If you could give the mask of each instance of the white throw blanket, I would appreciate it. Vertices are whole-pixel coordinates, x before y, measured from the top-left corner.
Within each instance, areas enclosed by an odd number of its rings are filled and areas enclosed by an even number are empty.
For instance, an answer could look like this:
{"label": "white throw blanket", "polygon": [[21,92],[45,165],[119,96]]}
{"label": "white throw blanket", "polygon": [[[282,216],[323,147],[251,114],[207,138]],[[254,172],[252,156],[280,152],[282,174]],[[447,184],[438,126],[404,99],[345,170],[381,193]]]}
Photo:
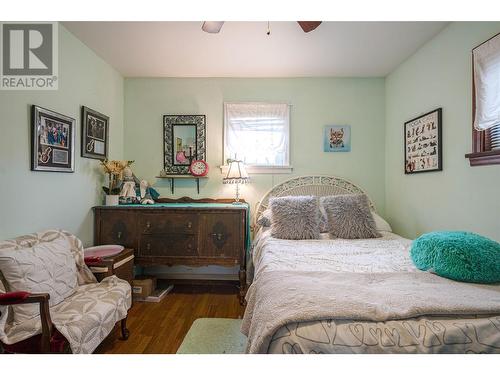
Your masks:
{"label": "white throw blanket", "polygon": [[[265,234],[256,244],[254,259],[256,272],[254,281],[247,294],[248,302],[241,331],[248,336],[247,353],[266,353],[271,339],[276,330],[288,323],[312,321],[324,319],[350,319],[362,321],[382,321],[402,319],[431,315],[452,315],[471,314],[500,315],[500,285],[489,286],[456,282],[429,273],[416,270],[411,266],[407,246],[410,242],[392,234],[386,234],[380,239],[347,241],[343,240],[293,241],[275,240]],[[387,263],[378,265],[379,258],[372,256],[380,252]],[[369,268],[362,260],[370,259],[371,254],[372,264]],[[404,257],[399,266],[393,260]],[[359,268],[355,267],[356,262],[361,263]],[[324,266],[320,266],[320,259],[324,262]],[[312,267],[315,262],[317,267]]]}

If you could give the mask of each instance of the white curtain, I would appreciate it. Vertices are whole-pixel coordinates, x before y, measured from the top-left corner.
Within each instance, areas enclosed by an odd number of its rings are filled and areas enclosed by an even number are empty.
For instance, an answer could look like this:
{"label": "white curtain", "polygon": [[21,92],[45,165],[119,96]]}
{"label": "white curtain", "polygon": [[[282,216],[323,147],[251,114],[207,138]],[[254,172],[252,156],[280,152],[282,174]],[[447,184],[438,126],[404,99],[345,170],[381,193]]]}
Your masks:
{"label": "white curtain", "polygon": [[500,35],[498,35],[477,47],[473,51],[474,76],[475,88],[475,99],[476,109],[474,123],[474,128],[480,131],[488,129],[496,125],[500,124]]}
{"label": "white curtain", "polygon": [[261,166],[289,166],[289,105],[280,103],[224,103],[225,127],[225,157],[241,159],[246,165]]}

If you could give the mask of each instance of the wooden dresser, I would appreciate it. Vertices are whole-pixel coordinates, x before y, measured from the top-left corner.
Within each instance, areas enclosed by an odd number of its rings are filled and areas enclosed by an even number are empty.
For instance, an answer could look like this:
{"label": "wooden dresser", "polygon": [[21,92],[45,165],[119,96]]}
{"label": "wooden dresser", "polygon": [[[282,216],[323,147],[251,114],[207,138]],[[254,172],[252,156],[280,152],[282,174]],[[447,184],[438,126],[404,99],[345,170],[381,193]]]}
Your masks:
{"label": "wooden dresser", "polygon": [[215,202],[177,203],[158,203],[154,205],[136,205],[102,206],[94,207],[95,218],[94,233],[95,245],[118,244],[135,249],[135,264],[146,266],[151,265],[169,265],[204,266],[208,265],[239,266],[240,302],[244,298],[246,282],[246,253],[248,234],[248,205]]}

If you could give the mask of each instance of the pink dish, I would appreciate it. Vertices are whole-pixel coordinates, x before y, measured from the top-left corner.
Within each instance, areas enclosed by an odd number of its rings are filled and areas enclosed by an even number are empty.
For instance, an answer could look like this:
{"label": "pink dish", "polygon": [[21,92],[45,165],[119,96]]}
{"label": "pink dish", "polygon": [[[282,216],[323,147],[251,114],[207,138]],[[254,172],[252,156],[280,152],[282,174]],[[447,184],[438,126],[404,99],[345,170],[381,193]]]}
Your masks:
{"label": "pink dish", "polygon": [[119,254],[123,251],[124,247],[120,245],[100,245],[102,246],[97,246],[86,248],[84,250],[84,257],[107,257]]}

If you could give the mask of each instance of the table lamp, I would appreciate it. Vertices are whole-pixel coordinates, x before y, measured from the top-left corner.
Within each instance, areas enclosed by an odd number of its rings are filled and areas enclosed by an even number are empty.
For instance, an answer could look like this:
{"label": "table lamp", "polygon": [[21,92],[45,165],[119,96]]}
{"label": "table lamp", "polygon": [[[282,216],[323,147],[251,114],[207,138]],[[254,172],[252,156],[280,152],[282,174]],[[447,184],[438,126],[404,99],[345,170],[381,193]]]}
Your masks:
{"label": "table lamp", "polygon": [[223,179],[223,184],[236,184],[236,195],[234,204],[240,204],[239,195],[239,184],[244,184],[249,182],[250,178],[246,170],[243,162],[239,160],[228,159],[228,170],[226,175]]}

